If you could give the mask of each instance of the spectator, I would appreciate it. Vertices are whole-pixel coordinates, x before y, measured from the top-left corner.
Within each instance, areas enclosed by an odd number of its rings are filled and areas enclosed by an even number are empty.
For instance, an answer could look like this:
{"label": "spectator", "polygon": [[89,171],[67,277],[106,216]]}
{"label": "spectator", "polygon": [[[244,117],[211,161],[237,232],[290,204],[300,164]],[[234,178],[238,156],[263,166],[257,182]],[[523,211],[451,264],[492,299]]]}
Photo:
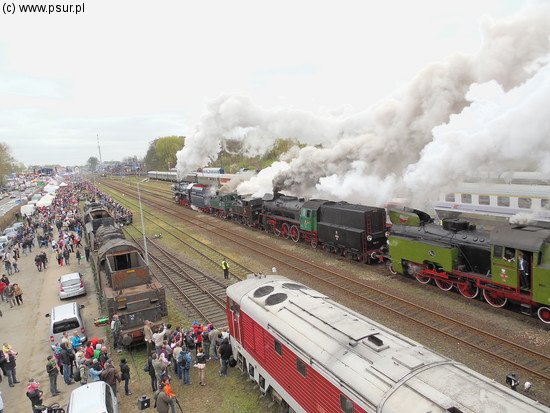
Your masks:
{"label": "spectator", "polygon": [[57,379],[59,374],[59,370],[56,361],[51,354],[47,358],[46,370],[48,374],[50,385],[50,389],[52,397],[56,396],[56,395],[60,394],[57,387]]}
{"label": "spectator", "polygon": [[16,283],[14,284],[13,284],[15,300],[18,306],[23,303],[22,296],[22,290],[20,286]]}
{"label": "spectator", "polygon": [[229,363],[230,358],[232,354],[232,348],[230,344],[228,339],[224,339],[219,349],[219,353],[221,360],[221,368],[220,373],[219,371],[220,376],[227,376],[227,370]]}
{"label": "spectator", "polygon": [[116,398],[117,395],[117,382],[121,381],[120,375],[116,372],[115,368],[111,359],[109,359],[105,362],[105,366],[103,370],[100,375],[101,380],[105,382],[110,386]]}
{"label": "spectator", "polygon": [[26,395],[30,399],[32,408],[34,413],[41,413],[43,409],[35,407],[37,406],[42,405],[43,396],[43,392],[39,388],[39,383],[35,381],[32,377],[28,382]]}
{"label": "spectator", "polygon": [[174,411],[175,407],[175,403],[173,398],[171,398],[164,390],[164,388],[161,384],[161,388],[155,395],[155,406],[158,413],[169,413],[170,410]]}
{"label": "spectator", "polygon": [[199,381],[201,386],[206,386],[205,379],[205,375],[206,359],[202,349],[203,348],[199,346],[198,348],[197,346],[197,357],[195,367],[198,369],[199,373]]}
{"label": "spectator", "polygon": [[121,377],[123,381],[124,379],[124,385],[125,395],[129,396],[130,395],[132,394],[129,390],[130,373],[130,369],[126,362],[126,358],[122,358],[121,360],[120,367]]}

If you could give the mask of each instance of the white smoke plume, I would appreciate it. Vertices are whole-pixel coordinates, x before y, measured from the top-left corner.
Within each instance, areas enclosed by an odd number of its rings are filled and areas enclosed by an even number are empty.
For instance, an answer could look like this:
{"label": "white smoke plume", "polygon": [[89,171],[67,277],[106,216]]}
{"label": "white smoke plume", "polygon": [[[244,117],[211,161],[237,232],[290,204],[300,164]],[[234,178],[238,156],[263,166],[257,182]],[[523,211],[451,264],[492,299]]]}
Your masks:
{"label": "white smoke plume", "polygon": [[[480,168],[494,168],[506,170],[512,167],[533,168],[547,172],[550,167],[548,146],[540,136],[549,136],[546,120],[548,69],[545,63],[550,52],[550,5],[546,4],[525,11],[516,17],[497,22],[486,19],[480,24],[484,43],[475,56],[454,55],[441,63],[433,64],[420,73],[407,87],[372,108],[350,117],[322,117],[304,112],[285,110],[267,110],[256,107],[248,99],[234,96],[220,98],[208,105],[208,111],[194,134],[187,139],[185,148],[178,153],[178,170],[180,174],[215,159],[223,138],[236,138],[242,141],[245,153],[256,154],[266,150],[276,138],[291,137],[310,145],[323,144],[323,149],[307,145],[284,169],[281,164],[262,172],[262,178],[239,185],[239,191],[259,193],[271,190],[270,177],[274,176],[273,185],[290,193],[381,205],[392,197],[415,194],[421,197],[432,195],[443,187]],[[484,88],[493,90],[493,100],[480,99],[474,87],[468,96],[471,85],[492,82]]]}

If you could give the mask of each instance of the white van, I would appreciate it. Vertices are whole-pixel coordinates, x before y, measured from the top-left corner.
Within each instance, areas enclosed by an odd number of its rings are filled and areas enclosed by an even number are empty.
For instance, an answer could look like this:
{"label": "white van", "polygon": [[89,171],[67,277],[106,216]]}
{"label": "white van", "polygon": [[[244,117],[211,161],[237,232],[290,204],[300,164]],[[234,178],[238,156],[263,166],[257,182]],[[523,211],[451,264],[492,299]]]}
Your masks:
{"label": "white van", "polygon": [[69,403],[67,409],[67,413],[119,413],[117,400],[113,393],[111,387],[102,381],[97,381],[95,382],[90,382],[82,386],[75,389],[71,392]]}
{"label": "white van", "polygon": [[86,330],[80,309],[85,307],[74,302],[66,304],[57,306],[52,308],[51,313],[45,315],[50,318],[50,329],[49,327],[50,340],[51,344],[60,342],[65,331],[68,333],[69,338],[72,337],[74,332],[76,331],[80,337],[82,342],[87,340]]}

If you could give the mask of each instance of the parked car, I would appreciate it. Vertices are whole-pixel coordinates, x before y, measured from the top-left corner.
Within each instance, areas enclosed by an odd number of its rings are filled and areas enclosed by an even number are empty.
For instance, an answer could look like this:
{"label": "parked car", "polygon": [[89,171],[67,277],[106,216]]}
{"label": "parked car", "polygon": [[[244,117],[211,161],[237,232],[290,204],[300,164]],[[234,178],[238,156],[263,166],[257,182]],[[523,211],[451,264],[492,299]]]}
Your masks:
{"label": "parked car", "polygon": [[90,382],[75,389],[71,393],[69,403],[67,407],[67,413],[96,413],[100,412],[117,413],[119,412],[117,400],[113,393],[111,387],[102,381],[97,381],[95,382]]}
{"label": "parked car", "polygon": [[80,273],[77,272],[63,275],[59,278],[59,295],[60,299],[64,299],[78,296],[86,294],[85,286]]}
{"label": "parked car", "polygon": [[85,305],[80,305],[75,302],[69,303],[53,307],[50,313],[45,316],[50,318],[49,336],[51,344],[61,342],[64,332],[68,333],[69,337],[71,337],[75,331],[79,334],[82,343],[87,340],[86,331],[83,318],[80,311]]}

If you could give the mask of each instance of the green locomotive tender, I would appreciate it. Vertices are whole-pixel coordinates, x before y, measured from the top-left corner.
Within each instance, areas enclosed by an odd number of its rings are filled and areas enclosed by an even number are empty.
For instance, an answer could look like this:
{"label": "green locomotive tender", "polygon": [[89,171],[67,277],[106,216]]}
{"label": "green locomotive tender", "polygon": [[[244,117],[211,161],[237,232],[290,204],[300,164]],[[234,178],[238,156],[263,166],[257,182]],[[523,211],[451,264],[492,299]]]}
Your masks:
{"label": "green locomotive tender", "polygon": [[464,296],[471,299],[476,298],[481,293],[486,301],[493,307],[504,307],[509,301],[519,304],[523,312],[527,314],[537,313],[539,318],[545,323],[550,323],[550,229],[533,226],[502,226],[490,231],[480,230],[462,219],[445,219],[442,225],[433,224],[429,216],[419,211],[406,209],[389,211],[393,226],[388,241],[391,259],[390,271],[415,277],[420,283],[426,284],[432,281],[441,289],[447,291],[456,288]]}

